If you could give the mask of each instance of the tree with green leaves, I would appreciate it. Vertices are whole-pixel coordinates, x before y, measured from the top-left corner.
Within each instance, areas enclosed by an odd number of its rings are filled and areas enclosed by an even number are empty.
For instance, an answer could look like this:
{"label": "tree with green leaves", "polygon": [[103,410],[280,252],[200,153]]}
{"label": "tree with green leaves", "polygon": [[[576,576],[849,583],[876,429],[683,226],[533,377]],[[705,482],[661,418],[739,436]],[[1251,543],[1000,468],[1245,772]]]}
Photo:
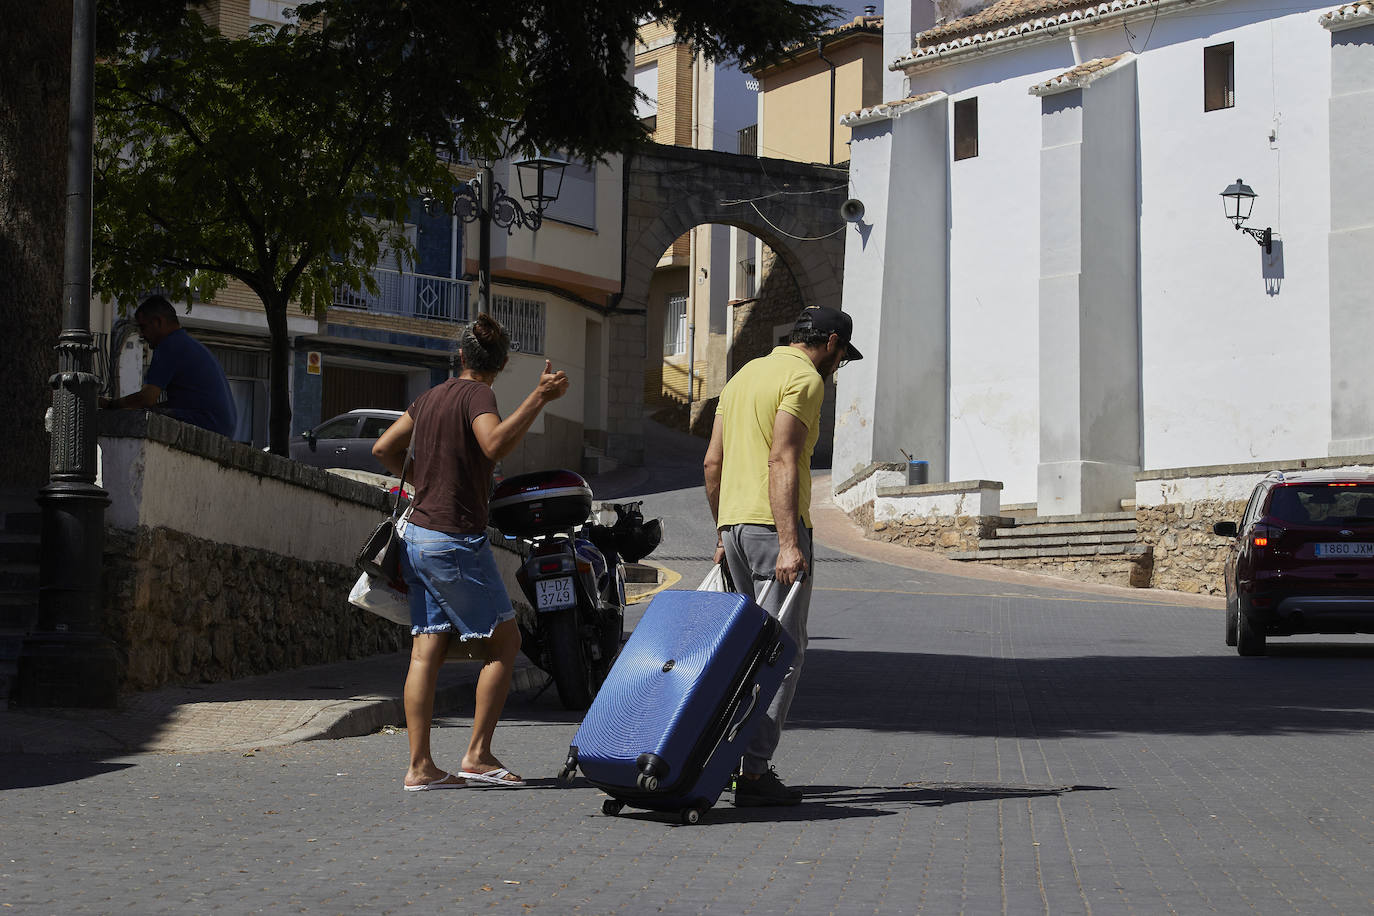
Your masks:
{"label": "tree with green leaves", "polygon": [[414,253],[401,231],[411,201],[428,193],[450,203],[453,180],[439,154],[460,144],[472,154],[493,159],[510,153],[560,149],[589,160],[626,150],[645,135],[637,117],[630,64],[638,25],[649,17],[672,21],[679,35],[713,58],[765,59],[822,29],[837,10],[785,0],[746,0],[724,5],[705,0],[538,0],[522,3],[457,0],[318,0],[300,6],[301,24],[253,29],[246,37],[224,37],[191,11],[174,27],[129,31],[98,66],[94,287],[128,305],[140,291],[161,286],[208,298],[237,278],[262,300],[271,337],[270,449],[284,455],[290,431],[287,316],[293,301],[309,314],[323,314],[337,286],[376,289],[370,272],[384,251]]}

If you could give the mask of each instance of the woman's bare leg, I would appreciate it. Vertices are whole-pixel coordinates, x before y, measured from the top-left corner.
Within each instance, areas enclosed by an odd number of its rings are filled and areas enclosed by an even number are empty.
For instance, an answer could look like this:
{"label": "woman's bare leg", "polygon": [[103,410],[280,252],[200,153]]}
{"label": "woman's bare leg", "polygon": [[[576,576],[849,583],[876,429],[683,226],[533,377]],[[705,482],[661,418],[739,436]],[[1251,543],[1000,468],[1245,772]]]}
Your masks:
{"label": "woman's bare leg", "polygon": [[433,762],[430,739],[437,681],[445,656],[450,636],[446,633],[414,635],[410,662],[403,695],[410,754],[410,761],[405,781],[409,786],[429,782],[439,778],[445,772]]}
{"label": "woman's bare leg", "polygon": [[462,760],[463,771],[483,773],[503,766],[491,751],[492,737],[507,698],[512,680],[514,664],[522,641],[515,620],[507,620],[497,625],[486,642],[486,661],[478,678],[472,734],[469,746]]}

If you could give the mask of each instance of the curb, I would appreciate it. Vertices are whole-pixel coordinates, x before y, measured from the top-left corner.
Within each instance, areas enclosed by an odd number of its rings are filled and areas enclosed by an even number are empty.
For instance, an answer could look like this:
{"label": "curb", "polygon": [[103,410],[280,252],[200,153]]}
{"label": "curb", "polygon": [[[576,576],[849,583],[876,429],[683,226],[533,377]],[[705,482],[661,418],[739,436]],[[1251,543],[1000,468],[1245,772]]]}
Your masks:
{"label": "curb", "polygon": [[[399,697],[379,697],[375,699],[347,701],[338,705],[344,708],[326,710],[317,715],[306,725],[252,746],[263,747],[287,745],[310,740],[334,740],[368,735],[387,725],[405,727],[404,701]],[[450,667],[461,668],[461,672],[436,688],[434,715],[446,714],[464,705],[469,698],[469,689],[476,684],[482,664],[474,661],[453,662]],[[513,673],[511,690],[520,692],[542,688],[549,680],[549,676],[520,656]]]}

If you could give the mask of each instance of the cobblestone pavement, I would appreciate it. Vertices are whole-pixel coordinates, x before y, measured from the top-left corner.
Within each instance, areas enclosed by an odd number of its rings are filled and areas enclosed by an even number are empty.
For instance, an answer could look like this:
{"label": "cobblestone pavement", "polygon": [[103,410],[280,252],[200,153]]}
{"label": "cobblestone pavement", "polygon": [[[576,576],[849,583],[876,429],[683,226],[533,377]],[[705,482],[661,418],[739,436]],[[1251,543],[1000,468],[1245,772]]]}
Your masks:
{"label": "cobblestone pavement", "polygon": [[[1239,659],[1222,646],[1219,609],[1120,596],[966,580],[869,562],[819,562],[807,665],[777,764],[783,777],[808,793],[793,810],[735,809],[725,800],[694,828],[648,812],[601,816],[598,791],[584,783],[563,791],[553,781],[577,722],[548,694],[513,697],[496,752],[533,782],[528,790],[475,789],[409,794],[400,791],[406,735],[392,728],[364,737],[231,752],[113,756],[0,756],[0,906],[35,913],[392,912],[409,909],[505,913],[1366,913],[1374,909],[1374,877],[1367,865],[1374,811],[1369,773],[1373,650],[1358,641],[1275,642],[1270,658]],[[469,724],[461,713],[442,720],[434,738],[441,765],[456,763]]]}

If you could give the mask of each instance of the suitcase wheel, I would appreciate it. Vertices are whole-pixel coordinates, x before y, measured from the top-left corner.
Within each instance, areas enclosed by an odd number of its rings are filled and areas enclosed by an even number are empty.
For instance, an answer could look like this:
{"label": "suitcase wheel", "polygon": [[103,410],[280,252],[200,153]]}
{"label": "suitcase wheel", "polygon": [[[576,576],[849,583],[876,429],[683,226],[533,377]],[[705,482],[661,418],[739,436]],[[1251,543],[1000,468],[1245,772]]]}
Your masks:
{"label": "suitcase wheel", "polygon": [[618,815],[624,806],[624,802],[609,798],[602,801],[602,813],[607,816],[613,816]]}
{"label": "suitcase wheel", "polygon": [[570,788],[574,783],[576,770],[572,767],[565,766],[559,773],[557,777],[557,784],[562,788]]}
{"label": "suitcase wheel", "polygon": [[704,810],[698,807],[684,808],[680,813],[680,819],[682,824],[687,825],[697,825],[700,821]]}

